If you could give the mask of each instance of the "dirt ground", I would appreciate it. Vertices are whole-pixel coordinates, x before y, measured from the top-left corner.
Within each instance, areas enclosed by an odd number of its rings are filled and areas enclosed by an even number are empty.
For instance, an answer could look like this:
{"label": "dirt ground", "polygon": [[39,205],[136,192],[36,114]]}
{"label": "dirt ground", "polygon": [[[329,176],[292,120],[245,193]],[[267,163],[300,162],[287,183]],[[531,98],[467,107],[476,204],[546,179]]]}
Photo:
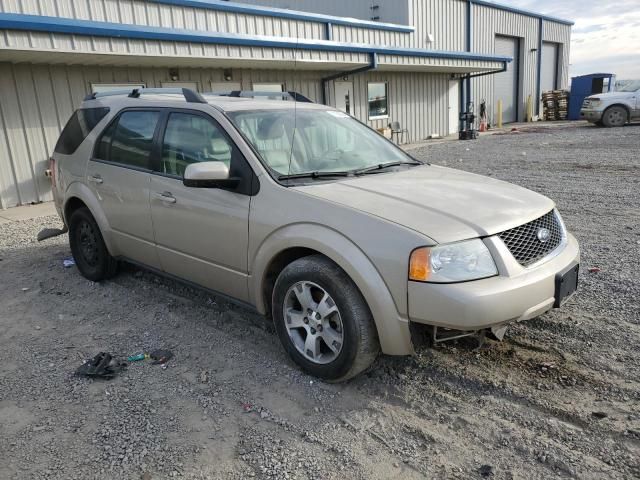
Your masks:
{"label": "dirt ground", "polygon": [[[439,164],[486,174],[531,188],[555,199],[570,230],[579,238],[583,252],[580,292],[564,308],[511,328],[503,342],[491,342],[479,351],[472,340],[420,349],[415,358],[380,357],[370,371],[345,384],[327,384],[301,373],[286,357],[271,326],[265,319],[235,305],[128,266],[114,280],[95,285],[61,264],[70,254],[66,236],[35,244],[35,235],[43,226],[56,226],[58,219],[51,217],[0,225],[0,479],[109,479],[218,478],[401,479],[438,478],[549,479],[553,478],[630,479],[640,476],[640,126],[613,130],[581,126],[484,137],[474,142],[449,142],[412,150],[412,154]],[[72,375],[82,360],[103,350],[122,356],[163,347],[171,349],[175,356],[165,369],[148,361],[131,364],[126,372],[111,381],[92,381]]]}

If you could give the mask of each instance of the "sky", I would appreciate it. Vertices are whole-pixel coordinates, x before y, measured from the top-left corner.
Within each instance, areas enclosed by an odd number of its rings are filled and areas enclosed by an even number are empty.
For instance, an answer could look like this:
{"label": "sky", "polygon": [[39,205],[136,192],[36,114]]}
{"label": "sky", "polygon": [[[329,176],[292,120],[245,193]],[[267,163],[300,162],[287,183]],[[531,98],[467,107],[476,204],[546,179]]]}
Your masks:
{"label": "sky", "polygon": [[575,22],[572,32],[570,77],[590,73],[615,73],[618,79],[640,79],[640,0],[617,0],[613,2],[606,0],[501,0],[500,3],[570,20]]}

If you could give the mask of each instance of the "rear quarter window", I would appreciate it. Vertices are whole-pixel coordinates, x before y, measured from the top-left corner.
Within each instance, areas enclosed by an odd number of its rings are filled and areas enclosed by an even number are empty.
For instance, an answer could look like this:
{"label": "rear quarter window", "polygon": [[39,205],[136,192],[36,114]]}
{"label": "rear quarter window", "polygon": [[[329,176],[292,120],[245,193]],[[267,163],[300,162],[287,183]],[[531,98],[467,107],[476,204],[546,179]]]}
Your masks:
{"label": "rear quarter window", "polygon": [[73,154],[89,134],[95,127],[108,113],[110,109],[105,106],[100,108],[89,108],[76,110],[67,123],[62,132],[54,149],[56,153],[68,155]]}

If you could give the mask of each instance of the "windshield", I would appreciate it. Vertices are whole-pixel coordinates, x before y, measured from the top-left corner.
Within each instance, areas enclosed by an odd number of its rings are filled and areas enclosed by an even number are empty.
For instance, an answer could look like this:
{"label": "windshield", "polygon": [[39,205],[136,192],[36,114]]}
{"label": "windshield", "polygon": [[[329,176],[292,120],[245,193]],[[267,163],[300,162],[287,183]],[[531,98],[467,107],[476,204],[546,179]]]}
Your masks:
{"label": "windshield", "polygon": [[[330,172],[336,173],[353,171],[390,163],[416,162],[410,157],[379,134],[346,114],[336,111],[298,109],[296,120],[291,109],[276,110],[240,111],[227,113],[259,153],[268,166],[281,175]],[[297,129],[294,136],[294,124]]]}
{"label": "windshield", "polygon": [[639,90],[640,90],[640,80],[634,80],[630,81],[622,81],[617,85],[616,86],[616,91],[619,92],[635,92]]}

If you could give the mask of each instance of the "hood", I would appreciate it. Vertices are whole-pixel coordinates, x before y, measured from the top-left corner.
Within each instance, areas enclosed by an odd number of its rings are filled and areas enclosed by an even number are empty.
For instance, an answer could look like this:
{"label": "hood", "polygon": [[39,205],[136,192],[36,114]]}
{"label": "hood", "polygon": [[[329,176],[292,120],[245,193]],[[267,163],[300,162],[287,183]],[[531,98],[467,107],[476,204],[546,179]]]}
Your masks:
{"label": "hood", "polygon": [[343,181],[302,186],[294,188],[307,194],[328,200],[384,219],[404,226],[427,236],[439,243],[445,243],[483,236],[489,236],[534,220],[553,209],[554,203],[546,197],[521,187],[498,180],[453,169],[435,166],[422,166],[396,172],[369,175]]}
{"label": "hood", "polygon": [[608,93],[595,94],[586,98],[589,99],[605,99],[609,100],[626,99],[630,98],[636,95],[639,92],[606,92]]}

